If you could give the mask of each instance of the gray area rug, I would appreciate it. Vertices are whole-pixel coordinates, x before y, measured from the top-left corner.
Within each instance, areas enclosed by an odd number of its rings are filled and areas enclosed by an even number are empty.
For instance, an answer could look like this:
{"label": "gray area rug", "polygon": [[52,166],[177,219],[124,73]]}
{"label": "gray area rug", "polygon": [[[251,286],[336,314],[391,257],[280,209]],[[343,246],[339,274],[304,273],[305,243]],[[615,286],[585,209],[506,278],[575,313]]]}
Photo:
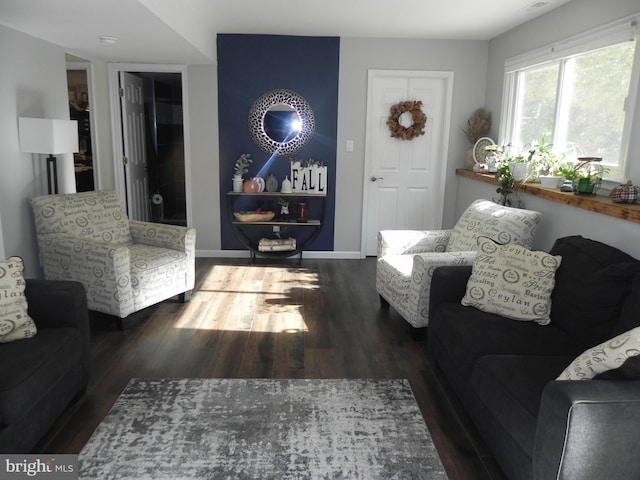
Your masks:
{"label": "gray area rug", "polygon": [[133,379],[80,453],[79,461],[80,479],[151,479],[155,480],[206,479],[442,479],[447,478],[407,380],[293,380],[247,379]]}

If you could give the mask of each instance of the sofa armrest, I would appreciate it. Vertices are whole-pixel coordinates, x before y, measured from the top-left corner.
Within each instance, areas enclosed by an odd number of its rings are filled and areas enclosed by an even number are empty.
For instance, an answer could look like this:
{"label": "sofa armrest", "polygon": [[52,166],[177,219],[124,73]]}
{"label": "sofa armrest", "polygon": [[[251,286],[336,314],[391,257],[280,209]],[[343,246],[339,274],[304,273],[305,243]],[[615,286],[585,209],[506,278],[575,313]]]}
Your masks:
{"label": "sofa armrest", "polygon": [[84,286],[79,282],[73,281],[30,279],[25,279],[25,296],[27,300],[29,316],[33,319],[38,329],[69,327],[79,329],[85,350],[83,354],[87,363],[90,355],[90,325],[86,294]]}
{"label": "sofa armrest", "polygon": [[430,230],[426,231],[418,230],[384,230],[378,232],[377,255],[380,258],[386,255],[397,255],[421,253],[432,252],[445,252],[451,232],[451,230]]}
{"label": "sofa armrest", "polygon": [[119,315],[123,318],[133,311],[133,292],[130,274],[130,252],[127,244],[117,244],[57,233],[38,235],[38,242],[46,280],[73,280],[81,282],[87,291],[88,305],[90,309],[100,311],[111,311],[104,306],[110,306],[116,298],[119,311]]}
{"label": "sofa armrest", "polygon": [[640,446],[638,442],[638,426],[640,422],[640,381],[587,380],[583,381],[551,381],[544,389],[538,418],[533,461],[533,480],[553,479],[564,480],[594,480],[606,478],[640,478]]}
{"label": "sofa armrest", "polygon": [[186,254],[195,256],[195,242],[196,232],[195,228],[172,225],[138,221],[129,221],[130,228],[134,243],[138,243],[151,246],[166,248],[179,251]]}
{"label": "sofa armrest", "polygon": [[457,265],[455,266],[439,266],[433,271],[430,298],[430,310],[434,311],[439,304],[446,303],[460,303],[466,291],[466,286],[472,271],[472,265]]}
{"label": "sofa armrest", "polygon": [[39,328],[52,328],[69,327],[85,329],[87,325],[88,311],[87,306],[86,293],[82,283],[75,281],[31,279],[25,279],[25,295],[28,305],[28,313]]}
{"label": "sofa armrest", "polygon": [[58,233],[38,235],[38,243],[44,267],[45,277],[50,280],[74,280],[81,281],[87,287],[88,283],[95,280],[94,269],[98,268],[103,273],[100,277],[102,282],[116,282],[118,278],[124,275],[129,275],[130,267],[130,256],[127,244],[120,244],[107,242]]}
{"label": "sofa armrest", "polygon": [[464,266],[471,265],[476,255],[476,251],[466,251],[464,252],[448,252],[440,253],[434,252],[417,254],[413,256],[413,265],[409,293],[409,302],[413,305],[417,305],[418,316],[423,319],[423,323],[428,323],[429,316],[431,309],[431,296],[433,277],[434,272],[443,266]]}

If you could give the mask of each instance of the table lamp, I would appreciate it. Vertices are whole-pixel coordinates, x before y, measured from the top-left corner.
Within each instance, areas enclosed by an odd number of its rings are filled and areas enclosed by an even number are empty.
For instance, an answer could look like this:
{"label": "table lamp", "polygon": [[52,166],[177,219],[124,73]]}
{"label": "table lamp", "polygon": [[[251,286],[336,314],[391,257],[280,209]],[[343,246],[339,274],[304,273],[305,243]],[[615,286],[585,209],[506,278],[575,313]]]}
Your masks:
{"label": "table lamp", "polygon": [[47,182],[49,194],[58,193],[57,159],[54,155],[79,152],[77,121],[73,120],[30,118],[20,117],[19,122],[20,150],[26,153],[48,154],[47,161]]}

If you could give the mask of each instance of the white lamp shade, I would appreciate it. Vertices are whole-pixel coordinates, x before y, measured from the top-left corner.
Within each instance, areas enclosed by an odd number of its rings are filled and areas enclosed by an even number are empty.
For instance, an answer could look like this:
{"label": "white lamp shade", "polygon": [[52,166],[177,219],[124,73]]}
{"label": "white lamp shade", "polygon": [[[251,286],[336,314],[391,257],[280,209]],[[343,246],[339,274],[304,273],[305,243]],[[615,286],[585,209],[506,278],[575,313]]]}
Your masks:
{"label": "white lamp shade", "polygon": [[19,124],[20,150],[25,153],[60,154],[78,152],[79,148],[78,143],[78,136],[77,121],[71,120],[45,119],[20,117]]}

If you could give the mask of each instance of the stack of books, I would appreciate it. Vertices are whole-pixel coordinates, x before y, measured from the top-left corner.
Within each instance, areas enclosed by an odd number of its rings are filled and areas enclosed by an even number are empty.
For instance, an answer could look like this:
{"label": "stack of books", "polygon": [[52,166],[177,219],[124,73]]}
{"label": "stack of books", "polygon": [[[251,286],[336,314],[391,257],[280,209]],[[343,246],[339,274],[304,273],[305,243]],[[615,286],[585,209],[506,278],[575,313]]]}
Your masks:
{"label": "stack of books", "polygon": [[280,239],[271,239],[263,238],[259,240],[258,250],[262,252],[281,251],[289,251],[296,250],[296,238]]}

